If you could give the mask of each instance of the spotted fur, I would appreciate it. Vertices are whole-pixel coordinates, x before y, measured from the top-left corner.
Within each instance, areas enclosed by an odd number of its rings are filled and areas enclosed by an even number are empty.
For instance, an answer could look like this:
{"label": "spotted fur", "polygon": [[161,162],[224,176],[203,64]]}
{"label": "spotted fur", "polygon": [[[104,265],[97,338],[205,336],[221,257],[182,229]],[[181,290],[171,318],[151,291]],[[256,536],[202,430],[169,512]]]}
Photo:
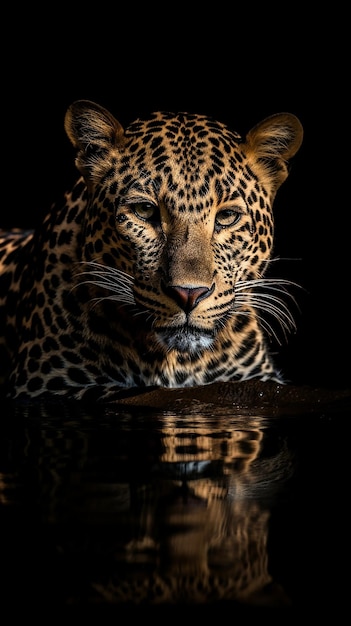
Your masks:
{"label": "spotted fur", "polygon": [[97,104],[79,100],[70,106],[65,117],[65,130],[76,151],[76,164],[81,176],[72,190],[65,195],[64,202],[53,207],[36,231],[1,233],[0,264],[1,373],[6,393],[10,398],[29,399],[56,396],[80,399],[113,399],[130,388],[150,386],[174,387],[204,385],[220,380],[246,380],[251,378],[283,380],[268,350],[266,313],[279,322],[285,332],[295,324],[281,293],[286,290],[286,281],[264,278],[273,248],[273,222],[272,205],[277,191],[288,175],[287,163],[300,148],[303,132],[299,119],[288,113],[273,115],[254,127],[244,138],[221,123],[203,115],[159,112],[133,122],[125,131],[112,114]]}

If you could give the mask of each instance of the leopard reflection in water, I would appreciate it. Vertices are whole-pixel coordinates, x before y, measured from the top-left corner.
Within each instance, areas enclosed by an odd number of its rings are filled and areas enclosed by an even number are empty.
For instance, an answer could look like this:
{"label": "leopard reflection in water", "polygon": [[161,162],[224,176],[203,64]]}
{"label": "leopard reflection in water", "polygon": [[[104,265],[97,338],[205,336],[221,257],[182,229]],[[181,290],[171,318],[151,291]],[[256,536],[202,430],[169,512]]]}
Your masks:
{"label": "leopard reflection in water", "polygon": [[[154,416],[152,427],[142,417],[125,413],[111,423],[100,422],[98,429],[93,428],[89,420],[42,420],[25,433],[24,439],[11,442],[12,467],[17,464],[21,471],[5,476],[1,490],[2,507],[22,498],[25,492],[27,504],[33,496],[31,504],[44,527],[49,526],[61,558],[66,566],[65,581],[77,559],[90,564],[87,572],[83,566],[79,583],[74,580],[67,594],[69,603],[87,602],[106,604],[124,603],[161,605],[182,603],[202,604],[226,600],[252,605],[280,605],[290,602],[284,591],[273,579],[269,571],[268,538],[272,502],[294,472],[294,457],[284,437],[269,438],[266,419],[253,417],[212,419],[199,415],[189,420],[174,415]],[[36,466],[36,482],[27,483]]]}

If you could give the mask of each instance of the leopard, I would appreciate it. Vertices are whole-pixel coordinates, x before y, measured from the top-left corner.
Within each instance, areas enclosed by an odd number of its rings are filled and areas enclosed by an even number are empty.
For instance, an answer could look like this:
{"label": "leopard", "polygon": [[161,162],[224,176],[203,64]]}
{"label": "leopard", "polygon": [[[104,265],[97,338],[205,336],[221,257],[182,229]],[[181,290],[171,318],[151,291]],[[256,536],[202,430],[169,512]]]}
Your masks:
{"label": "leopard", "polygon": [[229,125],[203,113],[157,111],[138,118],[125,126],[106,107],[89,100],[75,100],[68,106],[64,118],[64,127],[78,173],[73,186],[48,210],[36,228],[1,231],[0,246],[0,368],[1,388],[7,399],[22,401],[50,400],[112,401],[147,388],[194,388],[220,381],[241,381],[252,380],[285,382],[284,375],[276,364],[271,345],[275,335],[273,319],[286,334],[295,328],[295,320],[285,296],[290,296],[288,280],[268,276],[268,268],[272,266],[275,237],[273,208],[278,190],[289,175],[291,164],[303,141],[304,128],[296,114],[286,112],[270,114],[244,134],[231,129]]}

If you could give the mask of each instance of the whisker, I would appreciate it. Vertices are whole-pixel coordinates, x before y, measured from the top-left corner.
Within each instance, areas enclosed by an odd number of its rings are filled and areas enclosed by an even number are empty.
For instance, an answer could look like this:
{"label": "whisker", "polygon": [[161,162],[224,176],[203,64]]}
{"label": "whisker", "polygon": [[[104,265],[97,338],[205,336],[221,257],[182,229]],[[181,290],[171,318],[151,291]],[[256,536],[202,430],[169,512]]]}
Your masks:
{"label": "whisker", "polygon": [[[277,342],[280,346],[282,342],[280,340],[277,333],[274,329],[272,325],[262,316],[258,314],[257,316],[262,326],[268,335],[269,335],[274,338]],[[246,312],[242,311],[244,312],[238,312],[238,315],[242,315],[245,316],[250,317],[250,312]]]}
{"label": "whisker", "polygon": [[78,287],[87,284],[111,291],[113,295],[109,295],[105,297],[92,298],[92,302],[96,304],[105,300],[111,300],[116,301],[122,304],[135,305],[133,290],[134,279],[124,271],[111,267],[103,265],[95,261],[81,262],[87,268],[76,273],[76,277],[85,276],[85,280],[80,281],[75,285]]}
{"label": "whisker", "polygon": [[[286,301],[286,297],[292,302],[298,311],[300,311],[296,298],[288,289],[297,288],[301,289],[301,286],[294,282],[286,279],[266,278],[243,281],[238,281],[236,288],[236,305],[242,307],[249,306],[255,309],[257,313],[259,321],[269,336],[274,337],[277,342],[281,344],[278,334],[272,323],[267,320],[265,314],[269,315],[276,323],[280,328],[286,342],[288,333],[296,331],[296,324],[293,313],[290,309]],[[239,312],[238,313],[245,314],[245,311]]]}

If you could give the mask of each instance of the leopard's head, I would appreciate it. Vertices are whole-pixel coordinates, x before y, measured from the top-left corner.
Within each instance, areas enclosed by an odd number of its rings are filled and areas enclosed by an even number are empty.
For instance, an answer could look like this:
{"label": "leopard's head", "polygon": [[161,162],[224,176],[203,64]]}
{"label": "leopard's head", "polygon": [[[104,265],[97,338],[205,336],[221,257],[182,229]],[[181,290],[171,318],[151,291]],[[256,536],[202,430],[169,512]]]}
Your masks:
{"label": "leopard's head", "polygon": [[77,151],[76,164],[86,183],[89,198],[85,218],[82,260],[95,275],[95,283],[110,290],[111,298],[133,304],[134,312],[145,312],[156,341],[163,350],[198,353],[210,348],[219,330],[223,328],[242,303],[242,286],[253,284],[264,276],[273,247],[273,224],[272,205],[277,191],[288,175],[287,164],[300,147],[303,133],[299,120],[292,114],[284,113],[271,116],[257,125],[244,138],[223,124],[203,115],[180,113],[156,112],[146,119],[138,119],[125,129],[107,110],[90,101],[77,101],[68,108],[64,128]]}

